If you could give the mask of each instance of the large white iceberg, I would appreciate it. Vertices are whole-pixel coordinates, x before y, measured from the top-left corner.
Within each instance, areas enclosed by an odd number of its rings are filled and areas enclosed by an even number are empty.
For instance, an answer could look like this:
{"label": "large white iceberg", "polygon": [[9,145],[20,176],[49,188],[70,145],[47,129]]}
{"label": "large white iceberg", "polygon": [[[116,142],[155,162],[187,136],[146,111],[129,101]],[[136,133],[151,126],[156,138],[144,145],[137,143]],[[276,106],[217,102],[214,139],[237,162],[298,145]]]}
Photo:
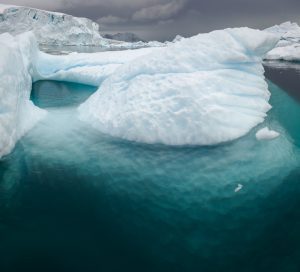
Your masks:
{"label": "large white iceberg", "polygon": [[263,121],[270,106],[268,102],[270,94],[264,78],[264,70],[262,66],[262,59],[267,52],[275,46],[279,38],[271,34],[247,28],[229,29],[199,35],[176,43],[130,62],[117,69],[101,86],[98,91],[79,108],[81,118],[107,134],[129,140],[147,143],[161,143],[169,145],[209,145],[229,141],[243,136],[251,129]]}
{"label": "large white iceberg", "polygon": [[80,106],[79,113],[82,118],[105,133],[125,139],[149,143],[160,143],[172,145],[200,145],[215,144],[235,139],[244,135],[252,128],[264,120],[266,113],[270,108],[268,101],[270,95],[263,75],[262,58],[278,41],[277,37],[267,33],[246,28],[217,31],[182,40],[166,47],[88,54],[72,54],[64,56],[52,56],[39,51],[34,36],[31,32],[13,37],[8,33],[0,35],[0,95],[0,157],[10,152],[17,141],[45,115],[45,111],[34,106],[30,100],[30,94],[32,81],[44,79],[59,80],[98,85],[102,84],[99,89],[87,102]]}

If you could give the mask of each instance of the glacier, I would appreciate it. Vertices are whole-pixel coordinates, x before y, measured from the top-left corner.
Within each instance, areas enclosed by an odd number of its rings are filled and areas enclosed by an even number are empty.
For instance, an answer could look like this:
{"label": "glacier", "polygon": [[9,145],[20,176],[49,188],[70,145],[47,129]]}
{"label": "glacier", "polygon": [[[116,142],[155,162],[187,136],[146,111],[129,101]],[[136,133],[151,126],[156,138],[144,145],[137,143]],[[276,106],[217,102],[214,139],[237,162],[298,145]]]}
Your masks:
{"label": "glacier", "polygon": [[268,33],[246,28],[216,31],[181,40],[164,47],[142,48],[142,49],[83,54],[75,53],[67,55],[50,55],[40,51],[34,33],[30,32],[14,36],[7,33],[0,35],[1,100],[0,105],[0,157],[9,153],[20,138],[40,120],[46,115],[46,111],[38,108],[30,101],[31,84],[35,81],[46,79],[75,82],[99,86],[98,91],[79,107],[78,112],[81,119],[107,134],[128,140],[149,143],[160,143],[170,145],[212,145],[236,139],[246,134],[252,128],[263,121],[270,106],[268,102],[270,95],[264,76],[264,70],[262,66],[262,59],[266,52],[274,47],[278,41],[278,37]]}
{"label": "glacier", "polygon": [[13,35],[20,34],[29,31],[33,31],[38,41],[42,45],[100,45],[104,42],[100,35],[98,24],[86,18],[79,18],[66,14],[55,12],[46,11],[28,7],[10,6],[0,5],[0,33],[8,32]]}
{"label": "glacier", "polygon": [[42,10],[30,7],[26,7],[0,4],[0,34],[8,32],[14,36],[25,32],[32,31],[34,34],[41,48],[46,50],[50,47],[57,46],[93,46],[108,50],[137,49],[137,48],[166,46],[166,44],[155,41],[145,42],[141,41],[135,42],[126,42],[105,38],[100,35],[98,23],[86,18],[75,17],[67,14]]}

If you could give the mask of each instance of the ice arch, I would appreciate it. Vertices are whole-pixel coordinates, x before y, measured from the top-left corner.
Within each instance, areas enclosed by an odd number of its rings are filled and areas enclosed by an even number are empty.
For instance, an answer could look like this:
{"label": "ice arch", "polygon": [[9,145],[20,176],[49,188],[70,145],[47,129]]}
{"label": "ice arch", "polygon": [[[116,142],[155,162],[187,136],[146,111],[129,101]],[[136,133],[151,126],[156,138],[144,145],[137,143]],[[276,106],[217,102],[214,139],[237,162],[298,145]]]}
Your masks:
{"label": "ice arch", "polygon": [[[240,29],[229,29],[196,36],[190,39],[186,39],[165,48],[146,48],[137,50],[86,54],[75,53],[65,56],[52,56],[39,51],[33,34],[29,32],[15,37],[8,34],[2,34],[0,40],[0,95],[0,157],[10,152],[18,140],[47,113],[33,105],[29,98],[32,82],[43,79],[68,81],[98,86],[103,82],[99,89],[80,109],[81,117],[105,133],[126,139],[150,143],[161,143],[173,145],[190,144],[213,144],[241,137],[263,120],[270,107],[268,103],[269,94],[263,74],[262,56],[276,45],[278,38],[270,34],[246,28]],[[229,124],[233,117],[233,125]]]}

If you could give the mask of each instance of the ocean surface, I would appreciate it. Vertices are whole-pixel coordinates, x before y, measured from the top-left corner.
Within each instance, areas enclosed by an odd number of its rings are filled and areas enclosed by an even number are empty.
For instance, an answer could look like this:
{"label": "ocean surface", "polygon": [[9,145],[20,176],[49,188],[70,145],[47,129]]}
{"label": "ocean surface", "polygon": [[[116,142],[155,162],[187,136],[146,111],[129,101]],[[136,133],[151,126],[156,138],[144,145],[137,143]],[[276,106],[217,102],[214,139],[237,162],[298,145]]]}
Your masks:
{"label": "ocean surface", "polygon": [[[209,147],[170,147],[159,145],[146,145],[123,141],[103,134],[77,119],[77,106],[88,98],[96,89],[88,86],[63,82],[38,82],[33,85],[32,98],[35,104],[47,110],[48,116],[25,136],[17,145],[14,151],[0,162],[0,271],[76,272],[115,271],[141,272],[154,271],[249,272],[258,271],[287,272],[300,271],[300,103],[297,99],[300,79],[297,68],[267,67],[272,107],[265,122],[243,138],[221,145]],[[281,133],[280,138],[270,141],[256,141],[255,132],[264,125]],[[278,72],[284,75],[276,82]],[[290,75],[299,78],[291,82]]]}

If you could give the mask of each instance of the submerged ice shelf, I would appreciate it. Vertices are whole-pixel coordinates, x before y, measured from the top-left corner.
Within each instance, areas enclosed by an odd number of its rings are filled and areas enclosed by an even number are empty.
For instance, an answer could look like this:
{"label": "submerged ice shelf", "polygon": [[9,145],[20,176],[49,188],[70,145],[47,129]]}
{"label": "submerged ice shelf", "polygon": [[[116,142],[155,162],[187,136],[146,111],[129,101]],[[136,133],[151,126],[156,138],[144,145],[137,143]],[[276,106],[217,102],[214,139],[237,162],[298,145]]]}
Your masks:
{"label": "submerged ice shelf", "polygon": [[[29,100],[31,81],[48,79],[74,82],[100,86],[99,90],[79,108],[81,119],[85,120],[104,133],[124,139],[147,143],[161,143],[169,145],[211,145],[236,139],[246,134],[251,129],[263,121],[270,106],[268,102],[270,95],[265,81],[262,60],[265,54],[277,44],[278,36],[247,28],[240,29],[228,29],[200,35],[187,39],[183,39],[166,47],[90,54],[72,54],[64,56],[52,56],[39,51],[33,33],[28,33],[13,37],[8,34],[1,35],[0,51],[2,55],[1,69],[7,71],[1,74],[1,82],[5,82],[1,89],[3,100],[1,119],[1,138],[0,157],[8,153],[19,138],[43,116],[44,112],[31,104]],[[7,55],[18,55],[17,61],[11,62]],[[20,74],[14,74],[16,64]]]}

